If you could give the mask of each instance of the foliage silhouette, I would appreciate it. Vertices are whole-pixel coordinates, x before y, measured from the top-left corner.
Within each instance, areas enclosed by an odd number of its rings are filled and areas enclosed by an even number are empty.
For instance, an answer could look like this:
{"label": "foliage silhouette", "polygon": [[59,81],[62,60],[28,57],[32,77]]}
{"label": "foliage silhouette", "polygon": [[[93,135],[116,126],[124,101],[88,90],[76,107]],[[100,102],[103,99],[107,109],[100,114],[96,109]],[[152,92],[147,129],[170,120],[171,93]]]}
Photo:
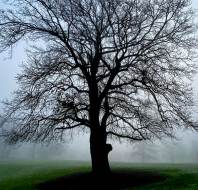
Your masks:
{"label": "foliage silhouette", "polygon": [[90,147],[92,162],[92,169],[94,173],[103,174],[110,172],[108,156],[113,147],[106,142],[112,138],[118,140],[125,139],[132,142],[160,138],[166,136],[173,137],[175,128],[183,126],[197,130],[197,122],[192,119],[191,112],[193,106],[190,81],[196,69],[194,62],[196,54],[197,40],[195,35],[196,27],[194,20],[194,13],[190,6],[190,0],[61,0],[15,0],[13,5],[0,11],[0,42],[2,51],[24,39],[35,42],[23,71],[18,77],[19,88],[15,93],[15,98],[6,104],[4,117],[12,119],[16,124],[12,129],[7,131],[6,135],[9,142],[30,141],[42,141],[62,140],[66,131],[74,137],[76,129],[90,133]]}

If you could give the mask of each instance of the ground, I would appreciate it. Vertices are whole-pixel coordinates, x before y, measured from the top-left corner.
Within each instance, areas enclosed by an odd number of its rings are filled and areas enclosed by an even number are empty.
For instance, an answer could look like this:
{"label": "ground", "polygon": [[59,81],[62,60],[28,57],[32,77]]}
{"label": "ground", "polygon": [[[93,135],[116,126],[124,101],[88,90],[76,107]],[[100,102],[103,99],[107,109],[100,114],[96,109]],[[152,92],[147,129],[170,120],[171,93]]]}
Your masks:
{"label": "ground", "polygon": [[[90,174],[90,165],[86,162],[60,161],[0,161],[0,190],[53,190],[79,189],[91,188],[88,184],[94,181],[92,176]],[[198,164],[134,164],[112,163],[113,172],[112,179],[114,185],[107,189],[116,189],[151,190],[198,190]]]}

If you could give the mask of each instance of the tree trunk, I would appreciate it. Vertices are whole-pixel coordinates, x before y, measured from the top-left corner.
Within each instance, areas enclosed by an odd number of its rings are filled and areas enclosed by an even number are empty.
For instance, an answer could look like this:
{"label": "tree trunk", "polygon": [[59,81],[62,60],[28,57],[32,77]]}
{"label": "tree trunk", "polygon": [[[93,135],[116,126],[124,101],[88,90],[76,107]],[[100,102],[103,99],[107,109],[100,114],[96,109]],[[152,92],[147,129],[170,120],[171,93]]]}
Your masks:
{"label": "tree trunk", "polygon": [[98,95],[98,87],[94,84],[98,84],[93,76],[93,82],[91,86],[90,95],[90,104],[89,117],[91,126],[90,143],[90,149],[92,164],[92,170],[93,174],[101,177],[104,176],[108,175],[110,172],[110,168],[108,159],[108,155],[109,153],[112,149],[111,145],[106,144],[107,139],[106,130],[106,126],[101,126],[99,121],[100,109],[101,106],[99,102]]}
{"label": "tree trunk", "polygon": [[108,159],[108,155],[111,150],[112,150],[112,146],[110,144],[106,144],[106,134],[102,130],[98,128],[95,128],[91,130],[90,141],[90,147],[92,163],[92,170],[93,174],[103,176],[110,174],[110,168]]}

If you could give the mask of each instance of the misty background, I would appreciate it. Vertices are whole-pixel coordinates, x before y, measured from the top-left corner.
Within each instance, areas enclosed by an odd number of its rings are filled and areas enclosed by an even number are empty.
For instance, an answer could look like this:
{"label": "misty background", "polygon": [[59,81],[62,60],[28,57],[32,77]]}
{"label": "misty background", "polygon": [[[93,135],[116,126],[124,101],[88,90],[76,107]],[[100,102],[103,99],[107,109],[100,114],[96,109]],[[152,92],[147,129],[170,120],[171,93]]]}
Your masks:
{"label": "misty background", "polygon": [[[110,154],[110,160],[113,161],[129,162],[156,163],[158,162],[163,163],[198,163],[198,134],[192,131],[182,129],[182,130],[176,132],[177,139],[163,139],[162,141],[156,140],[152,142],[140,142],[128,143],[124,141],[118,142],[112,141],[113,150]],[[0,160],[16,160],[14,159],[42,160],[90,160],[89,141],[89,134],[76,133],[73,137],[70,136],[65,138],[65,142],[59,143],[54,142],[50,144],[27,143],[12,145],[7,145],[0,140]],[[12,98],[12,92],[17,88],[17,84],[15,78],[20,71],[21,70],[20,65],[25,62],[27,54],[26,55],[26,50],[29,46],[28,42],[24,41],[16,45],[6,52],[0,54],[0,101]],[[198,73],[194,79],[192,84],[194,93],[195,104],[196,102],[198,106]],[[198,9],[198,0],[192,0],[192,6],[194,9]],[[2,105],[0,103],[0,113],[3,112]],[[4,6],[2,2],[1,0],[0,6]],[[194,115],[198,120],[198,115]],[[197,14],[197,20],[198,18],[198,12]]]}

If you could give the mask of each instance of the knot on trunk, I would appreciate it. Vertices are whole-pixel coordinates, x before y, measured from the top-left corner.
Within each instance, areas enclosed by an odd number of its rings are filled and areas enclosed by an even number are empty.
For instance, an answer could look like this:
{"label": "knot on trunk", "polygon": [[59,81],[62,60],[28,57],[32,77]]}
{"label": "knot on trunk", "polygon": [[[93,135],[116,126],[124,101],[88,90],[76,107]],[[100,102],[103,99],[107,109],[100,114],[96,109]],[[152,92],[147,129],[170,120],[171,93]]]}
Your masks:
{"label": "knot on trunk", "polygon": [[106,148],[105,148],[107,153],[110,153],[108,152],[112,151],[112,145],[110,144],[106,144]]}

